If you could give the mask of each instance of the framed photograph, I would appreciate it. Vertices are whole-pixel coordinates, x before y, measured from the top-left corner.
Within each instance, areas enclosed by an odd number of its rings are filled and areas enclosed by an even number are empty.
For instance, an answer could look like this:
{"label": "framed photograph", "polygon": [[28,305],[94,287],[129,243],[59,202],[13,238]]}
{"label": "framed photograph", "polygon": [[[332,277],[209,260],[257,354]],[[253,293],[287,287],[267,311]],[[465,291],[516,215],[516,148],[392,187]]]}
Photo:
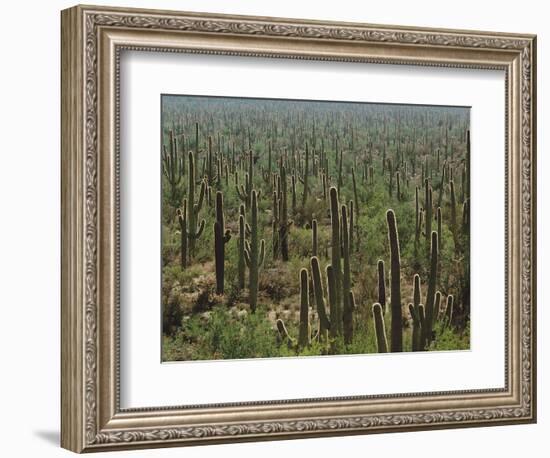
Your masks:
{"label": "framed photograph", "polygon": [[524,423],[536,422],[536,36],[528,35],[82,6],[62,11],[62,447],[78,452]]}

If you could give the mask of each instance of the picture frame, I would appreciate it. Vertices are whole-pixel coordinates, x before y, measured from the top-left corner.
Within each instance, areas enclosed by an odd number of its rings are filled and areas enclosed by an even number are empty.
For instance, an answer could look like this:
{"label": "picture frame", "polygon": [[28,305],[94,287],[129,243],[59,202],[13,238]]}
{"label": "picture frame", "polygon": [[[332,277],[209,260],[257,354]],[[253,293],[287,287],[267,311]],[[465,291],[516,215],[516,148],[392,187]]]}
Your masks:
{"label": "picture frame", "polygon": [[[69,450],[82,452],[375,433],[527,423],[536,422],[536,39],[533,35],[391,26],[88,6],[76,6],[61,12],[62,219],[61,388],[61,446]],[[120,56],[122,51],[232,56],[439,67],[504,71],[505,77],[505,144],[504,194],[505,208],[505,330],[504,387],[436,392],[395,393],[380,395],[290,399],[183,406],[175,405],[126,409],[121,407],[120,358],[120,195]]]}

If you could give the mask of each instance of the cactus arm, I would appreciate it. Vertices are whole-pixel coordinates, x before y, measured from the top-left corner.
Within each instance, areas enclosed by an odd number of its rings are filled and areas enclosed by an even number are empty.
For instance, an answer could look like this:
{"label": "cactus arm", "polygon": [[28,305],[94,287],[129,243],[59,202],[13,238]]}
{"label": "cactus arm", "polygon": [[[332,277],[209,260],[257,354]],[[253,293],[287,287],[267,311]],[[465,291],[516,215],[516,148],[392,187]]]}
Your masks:
{"label": "cactus arm", "polygon": [[245,185],[239,184],[241,185],[236,186],[236,191],[238,196],[242,201],[246,201],[247,198],[246,193],[244,186]]}
{"label": "cactus arm", "polygon": [[385,268],[383,260],[379,260],[377,265],[378,269],[378,303],[380,303],[383,309],[384,315],[386,311],[386,298],[385,275]]}
{"label": "cactus arm", "polygon": [[198,239],[202,234],[205,227],[205,221],[204,219],[200,222],[198,230],[194,233],[196,234],[191,234],[194,239]]}
{"label": "cactus arm", "polygon": [[251,265],[251,263],[250,253],[247,248],[245,248],[244,252],[244,256],[246,264],[246,265],[249,269]]}
{"label": "cactus arm", "polygon": [[324,299],[323,289],[319,261],[315,256],[311,258],[312,278],[314,290],[314,297],[316,302],[317,310],[320,322],[323,330],[327,330],[331,329],[331,324],[326,312],[325,300]]}
{"label": "cactus arm", "polygon": [[296,342],[294,338],[291,337],[284,323],[281,319],[278,319],[276,323],[277,329],[283,342],[286,341],[289,349],[290,349],[296,346]]}
{"label": "cactus arm", "polygon": [[260,242],[260,247],[258,263],[258,267],[259,267],[263,266],[265,258],[265,242],[263,238]]}
{"label": "cactus arm", "polygon": [[199,194],[199,198],[198,203],[194,206],[194,210],[197,215],[200,210],[201,210],[203,203],[206,190],[206,185],[205,180],[201,181],[201,186]]}
{"label": "cactus arm", "polygon": [[387,210],[387,220],[390,245],[391,267],[391,352],[399,352],[403,351],[402,345],[403,337],[401,303],[400,274],[400,255],[399,242],[396,218],[393,210]]}
{"label": "cactus arm", "polygon": [[453,307],[454,299],[453,295],[447,295],[447,300],[445,312],[444,327],[445,328],[451,325],[453,316]]}
{"label": "cactus arm", "polygon": [[350,306],[352,311],[356,310],[357,308],[355,300],[355,297],[353,291],[350,290],[348,294],[349,294],[349,298]]}
{"label": "cactus arm", "polygon": [[441,292],[437,291],[435,296],[434,305],[434,321],[438,321],[442,319],[443,318],[441,314],[441,305],[442,307],[441,300]]}
{"label": "cactus arm", "polygon": [[227,229],[224,234],[223,238],[224,244],[229,242],[231,240],[232,234],[231,236],[231,231],[228,229]]}
{"label": "cactus arm", "polygon": [[318,229],[317,220],[313,218],[312,223],[312,256],[317,256],[318,248]]}

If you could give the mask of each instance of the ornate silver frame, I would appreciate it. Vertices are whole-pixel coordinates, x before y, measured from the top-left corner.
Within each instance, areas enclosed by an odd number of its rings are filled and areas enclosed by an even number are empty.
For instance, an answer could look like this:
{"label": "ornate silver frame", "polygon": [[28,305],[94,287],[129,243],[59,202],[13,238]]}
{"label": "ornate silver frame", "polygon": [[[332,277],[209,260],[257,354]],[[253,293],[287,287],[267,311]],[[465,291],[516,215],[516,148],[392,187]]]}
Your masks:
{"label": "ornate silver frame", "polygon": [[[145,10],[78,6],[62,11],[62,408],[61,445],[75,452],[261,440],[534,422],[536,418],[536,99],[536,36],[526,35],[357,24]],[[437,66],[504,70],[506,74],[506,255],[506,384],[505,389],[279,401],[237,404],[122,410],[119,405],[118,356],[118,182],[118,62],[122,49],[164,52],[184,52]]]}

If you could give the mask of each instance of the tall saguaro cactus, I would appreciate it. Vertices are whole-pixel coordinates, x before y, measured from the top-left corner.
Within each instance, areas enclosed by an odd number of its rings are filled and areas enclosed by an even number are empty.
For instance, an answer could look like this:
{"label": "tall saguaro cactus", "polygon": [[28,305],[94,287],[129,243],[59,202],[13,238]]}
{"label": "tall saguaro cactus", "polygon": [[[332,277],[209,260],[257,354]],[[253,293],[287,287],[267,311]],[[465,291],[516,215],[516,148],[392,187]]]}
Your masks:
{"label": "tall saguaro cactus", "polygon": [[342,247],[343,269],[342,289],[343,301],[343,322],[344,344],[351,344],[353,337],[353,308],[350,300],[351,284],[351,271],[350,256],[349,235],[351,231],[353,231],[348,222],[348,211],[346,205],[342,205],[341,209],[342,213]]}
{"label": "tall saguaro cactus", "polygon": [[188,181],[187,204],[187,226],[188,246],[189,256],[192,257],[195,252],[195,242],[201,235],[204,229],[205,223],[204,218],[198,223],[198,216],[203,204],[206,188],[206,183],[201,181],[200,191],[197,203],[195,205],[195,175],[194,154],[191,150],[189,153]]}
{"label": "tall saguaro cactus", "polygon": [[425,233],[426,241],[429,243],[431,235],[432,221],[432,189],[429,184],[429,180],[426,178],[424,182],[425,186],[425,203],[424,207],[425,219]]}
{"label": "tall saguaro cactus", "polygon": [[245,286],[245,248],[246,236],[245,217],[242,213],[239,216],[239,226],[238,251],[238,283],[239,289],[243,289]]}
{"label": "tall saguaro cactus", "polygon": [[341,250],[340,224],[339,209],[338,192],[335,187],[331,187],[329,192],[330,196],[330,210],[332,237],[331,244],[331,264],[334,276],[334,303],[335,307],[334,314],[331,309],[331,317],[334,315],[333,319],[335,323],[337,334],[340,335],[343,333],[343,311],[341,306],[342,300],[342,278],[341,259],[342,255]]}
{"label": "tall saguaro cactus", "polygon": [[298,344],[301,349],[309,345],[310,334],[309,317],[309,281],[307,269],[303,268],[300,272],[300,316],[299,333]]}
{"label": "tall saguaro cactus", "polygon": [[282,260],[286,262],[289,258],[288,237],[291,224],[292,226],[292,221],[288,219],[288,211],[287,188],[286,167],[281,165],[280,176],[280,202],[278,238],[278,244]]}
{"label": "tall saguaro cactus", "polygon": [[184,156],[178,152],[177,141],[172,130],[169,130],[169,149],[167,152],[166,145],[163,146],[162,159],[162,167],[163,173],[170,186],[170,197],[172,204],[176,206],[181,195],[179,187],[185,173],[185,163]]}
{"label": "tall saguaro cactus", "polygon": [[306,140],[305,151],[305,167],[302,180],[303,185],[302,206],[305,206],[307,200],[309,189],[308,185],[309,165],[309,150],[308,143]]}
{"label": "tall saguaro cactus", "polygon": [[391,267],[391,295],[390,299],[391,307],[391,352],[399,352],[403,351],[403,338],[402,321],[401,300],[400,277],[400,253],[399,242],[396,218],[394,211],[390,209],[386,213],[387,219],[390,247]]}
{"label": "tall saguaro cactus", "polygon": [[[253,154],[252,150],[249,150],[248,161],[248,171],[245,176],[245,185],[236,186],[236,191],[241,201],[245,203],[245,206],[247,210],[250,208],[251,202],[251,197],[254,184],[253,179],[254,165],[253,158]],[[258,194],[257,199],[259,196],[259,191]]]}
{"label": "tall saguaro cactus", "polygon": [[433,231],[431,235],[431,253],[430,270],[428,282],[428,288],[427,292],[425,314],[426,314],[425,321],[425,325],[422,329],[422,339],[423,347],[428,348],[432,340],[433,326],[435,314],[435,305],[436,283],[438,267],[438,237],[437,232]]}
{"label": "tall saguaro cactus", "polygon": [[245,245],[245,260],[249,270],[249,300],[252,314],[256,311],[258,290],[259,271],[264,262],[265,252],[265,240],[259,240],[258,213],[257,195],[256,190],[253,189],[251,193],[251,202],[250,243],[246,242]]}
{"label": "tall saguaro cactus", "polygon": [[313,218],[312,223],[312,256],[317,256],[318,248],[318,227],[317,220]]}
{"label": "tall saguaro cactus", "polygon": [[216,282],[216,294],[224,294],[224,273],[225,251],[225,244],[231,239],[231,232],[225,229],[223,209],[223,195],[221,191],[216,192],[216,220],[213,227],[214,231],[215,247],[215,260]]}

